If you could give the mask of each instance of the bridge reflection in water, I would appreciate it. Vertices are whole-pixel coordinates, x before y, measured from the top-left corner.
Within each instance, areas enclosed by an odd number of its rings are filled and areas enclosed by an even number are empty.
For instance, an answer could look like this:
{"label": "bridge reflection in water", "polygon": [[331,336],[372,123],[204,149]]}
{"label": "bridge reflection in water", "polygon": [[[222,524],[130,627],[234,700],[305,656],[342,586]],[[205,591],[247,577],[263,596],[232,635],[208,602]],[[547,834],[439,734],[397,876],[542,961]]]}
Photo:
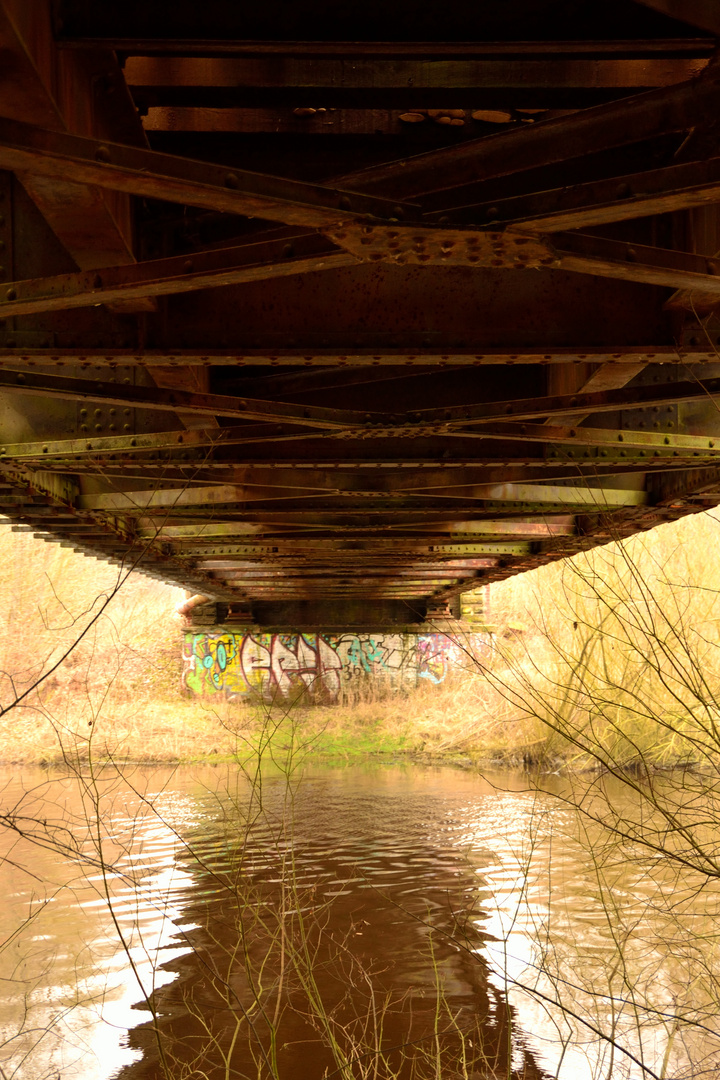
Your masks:
{"label": "bridge reflection in water", "polygon": [[[81,859],[18,842],[3,865],[4,908],[1,1019],[6,1070],[21,1063],[37,1077],[60,1075],[66,1080],[104,1080],[118,1073],[125,1080],[154,1080],[163,1076],[278,1076],[285,1080],[331,1076],[488,1076],[590,1078],[607,1074],[613,1049],[592,1031],[596,1025],[615,1040],[618,1075],[644,1075],[623,1050],[654,1070],[668,1051],[669,1027],[661,1018],[622,1006],[623,988],[611,986],[616,932],[595,892],[593,859],[575,841],[576,819],[549,795],[533,794],[520,775],[479,776],[448,768],[374,766],[351,771],[317,769],[295,786],[275,775],[252,787],[236,771],[214,768],[137,771],[125,782],[107,774],[101,782],[102,822],[112,913],[106,901],[92,828],[85,833]],[[69,822],[78,838],[85,809],[74,782],[43,776],[19,805],[20,784],[6,777],[2,803],[38,820],[39,838],[56,849]],[[662,1011],[688,991],[681,960],[649,947],[642,933],[624,948],[625,976]],[[615,890],[625,921],[651,920],[655,884],[641,861],[620,871]],[[675,1075],[719,1049],[708,1034],[694,1045],[669,1048]],[[138,985],[138,978],[155,1012],[157,1039]],[[30,912],[34,919],[13,939],[11,928]],[[707,897],[698,903],[698,918],[708,918]],[[567,1013],[550,1004],[560,998]]]}

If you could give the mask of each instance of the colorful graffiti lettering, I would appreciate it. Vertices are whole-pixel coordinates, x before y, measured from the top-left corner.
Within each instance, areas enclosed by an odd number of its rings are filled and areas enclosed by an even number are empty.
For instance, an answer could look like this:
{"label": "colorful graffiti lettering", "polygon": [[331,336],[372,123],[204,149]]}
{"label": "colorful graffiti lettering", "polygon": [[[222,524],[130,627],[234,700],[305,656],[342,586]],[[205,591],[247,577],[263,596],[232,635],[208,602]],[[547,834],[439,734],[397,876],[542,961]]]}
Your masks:
{"label": "colorful graffiti lettering", "polygon": [[417,643],[418,677],[426,679],[436,685],[444,682],[452,665],[460,662],[463,655],[462,649],[447,636],[436,633],[418,636]]}
{"label": "colorful graffiti lettering", "polygon": [[334,702],[339,694],[341,661],[336,652],[323,638],[313,634],[301,635],[266,634],[188,633],[185,637],[183,652],[184,667],[183,680],[187,691],[199,694],[222,692],[228,697],[258,695],[264,698],[279,696],[283,698],[291,697],[296,691],[307,691],[316,699]]}
{"label": "colorful graffiti lettering", "polygon": [[[284,700],[302,693],[317,702],[332,704],[369,686],[391,691],[412,687],[422,678],[438,685],[470,655],[468,649],[444,634],[351,634],[337,635],[297,634],[235,634],[227,632],[188,633],[183,644],[183,683],[188,692],[204,695],[223,694],[228,698],[257,696],[267,701],[278,697]],[[473,647],[486,647],[488,643],[477,641]],[[472,639],[489,638],[478,634]]]}
{"label": "colorful graffiti lettering", "polygon": [[[236,652],[236,640],[234,635],[226,633],[213,635],[193,635],[193,651],[190,659],[187,654],[187,635],[183,656],[185,663],[185,682],[188,687],[199,693],[217,691],[223,687],[228,666],[232,666]],[[195,682],[191,685],[187,678],[191,671]]]}

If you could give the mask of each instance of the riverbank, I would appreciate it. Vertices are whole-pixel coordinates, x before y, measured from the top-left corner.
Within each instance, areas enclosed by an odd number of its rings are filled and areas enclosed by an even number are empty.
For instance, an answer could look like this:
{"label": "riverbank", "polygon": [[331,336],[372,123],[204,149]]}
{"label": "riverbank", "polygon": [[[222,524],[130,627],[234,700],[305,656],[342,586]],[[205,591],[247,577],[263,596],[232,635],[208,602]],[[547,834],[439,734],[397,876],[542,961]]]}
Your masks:
{"label": "riverbank", "polygon": [[664,766],[689,762],[687,745],[660,738],[657,723],[631,724],[632,738],[620,737],[610,719],[594,724],[592,740],[567,738],[550,719],[516,708],[478,673],[438,686],[419,687],[416,691],[346,706],[308,706],[301,703],[249,704],[221,701],[208,708],[201,698],[182,697],[177,693],[127,692],[117,683],[96,708],[92,698],[60,692],[38,693],[0,718],[0,763],[7,765],[81,765],[89,761],[169,764],[273,761],[284,764],[311,761],[353,764],[372,759],[393,760],[407,759],[465,765],[585,769],[597,766],[599,760],[625,768],[639,763]]}
{"label": "riverbank", "polygon": [[472,688],[467,680],[463,685],[426,689],[351,706],[304,706],[300,703],[248,704],[219,701],[210,708],[197,698],[174,696],[135,698],[122,702],[105,700],[103,709],[94,714],[89,704],[75,698],[73,716],[58,695],[38,695],[32,703],[15,708],[1,718],[0,762],[7,764],[58,764],[65,761],[120,760],[147,763],[179,763],[243,759],[263,753],[269,757],[289,751],[318,759],[354,761],[376,756],[393,757],[408,755],[440,759],[456,757],[490,759],[517,765],[545,741],[528,722],[522,725],[493,717],[469,706]]}
{"label": "riverbank", "polygon": [[260,752],[281,757],[290,753],[337,762],[389,757],[557,769],[664,767],[716,760],[720,719],[720,594],[714,586],[713,567],[703,553],[714,549],[720,535],[719,519],[704,514],[697,520],[654,529],[655,536],[612,545],[540,572],[494,586],[493,614],[496,630],[491,650],[451,667],[444,683],[418,677],[416,687],[373,698],[358,694],[333,707],[227,700],[223,693],[182,696],[182,622],[172,613],[181,591],[0,527],[0,593],[8,598],[0,638],[0,761],[7,764],[54,764],[114,760],[155,764],[252,759]]}

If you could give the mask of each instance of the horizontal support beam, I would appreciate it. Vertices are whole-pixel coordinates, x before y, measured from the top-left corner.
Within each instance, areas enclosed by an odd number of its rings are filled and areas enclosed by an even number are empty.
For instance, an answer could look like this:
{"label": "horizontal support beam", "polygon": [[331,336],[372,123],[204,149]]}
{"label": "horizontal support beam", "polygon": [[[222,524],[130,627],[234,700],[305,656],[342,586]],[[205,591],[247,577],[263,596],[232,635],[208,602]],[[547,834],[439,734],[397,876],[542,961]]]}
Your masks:
{"label": "horizontal support beam", "polygon": [[[528,554],[532,548],[529,542],[469,542],[458,544],[451,540],[427,543],[414,539],[380,537],[368,540],[314,539],[311,546],[312,553],[325,555],[334,552],[345,557],[349,552],[374,554],[382,550],[395,555],[406,554],[413,558],[424,555],[436,557],[440,555],[486,556],[518,556]],[[222,544],[214,543],[193,547],[192,552],[176,551],[173,557],[181,559],[202,557],[203,565],[209,556],[230,557],[270,557],[277,555],[298,554],[309,547],[306,540],[286,541],[261,544]]]}
{"label": "horizontal support beam", "polygon": [[356,567],[351,571],[344,568],[341,572],[338,568],[321,570],[296,566],[291,568],[279,569],[268,566],[261,569],[246,570],[238,569],[219,571],[228,580],[234,577],[250,580],[292,580],[307,581],[333,580],[337,575],[352,581],[360,577],[375,577],[381,580],[391,577],[403,581],[407,578],[420,581],[429,578],[457,578],[463,576],[478,580],[475,570],[462,571],[443,568],[441,563],[439,566],[423,567],[396,568],[368,566]]}
{"label": "horizontal support beam", "polygon": [[[407,590],[413,587],[445,586],[450,583],[447,576],[429,574],[425,576],[410,575],[394,580],[388,575],[378,575],[372,570],[363,569],[355,575],[347,575],[343,572],[333,575],[320,575],[308,576],[286,575],[282,572],[276,571],[271,576],[255,575],[239,575],[233,583],[233,587],[240,588],[247,584],[247,591],[255,592],[264,589],[294,590],[316,589],[340,587],[349,589],[369,586],[379,589]],[[460,578],[454,573],[453,580],[470,580]]]}
{"label": "horizontal support beam", "polygon": [[[237,505],[240,512],[246,514],[245,502],[248,498],[262,500],[268,498],[263,490],[255,495],[251,489],[234,485],[179,487],[127,492],[110,492],[102,494],[81,496],[77,504],[79,509],[86,510],[129,512],[158,509],[162,511],[192,507],[216,507]],[[490,503],[510,503],[586,506],[619,506],[644,505],[645,493],[619,488],[567,486],[555,484],[506,484],[482,484],[462,488],[457,496]],[[253,515],[262,515],[264,520],[286,519],[290,513],[311,519],[327,514],[344,515],[375,513],[407,517],[415,510],[415,504],[406,500],[372,502],[375,496],[385,496],[385,492],[360,492],[353,492],[361,504],[356,508],[350,500],[342,499],[333,508],[327,509],[328,496],[324,493],[319,495],[324,501],[306,510],[267,510],[259,507],[253,510]],[[431,506],[423,509],[418,508],[417,513],[423,515],[423,523],[432,517],[439,518],[448,510]]]}
{"label": "horizontal support beam", "polygon": [[[401,135],[407,130],[406,108],[323,108],[317,111],[313,106],[299,111],[286,107],[222,107],[186,105],[150,106],[143,120],[144,131],[183,134],[201,132],[205,134],[272,134],[275,142],[284,134],[297,137],[319,136],[323,137]],[[432,119],[425,117],[421,122],[442,141],[443,126],[438,127]],[[481,121],[473,121],[469,112],[464,123],[468,134],[481,127]]]}
{"label": "horizontal support beam", "polygon": [[415,347],[390,347],[359,349],[349,341],[347,350],[312,347],[306,350],[282,348],[272,350],[256,348],[190,350],[180,349],[133,351],[126,349],[85,349],[18,347],[21,336],[7,333],[0,336],[0,369],[19,365],[66,366],[100,369],[117,366],[184,366],[337,367],[346,368],[394,366],[423,367],[518,365],[582,363],[618,364],[677,363],[702,363],[718,359],[714,350],[700,345],[690,346],[679,351],[676,345],[665,344],[594,346],[531,348],[527,346],[479,351],[467,348],[439,351],[418,339]]}
{"label": "horizontal support beam", "polygon": [[356,264],[357,259],[335,247],[316,232],[287,239],[273,240],[181,256],[86,272],[58,275],[54,277],[3,283],[0,293],[0,318],[108,304],[124,300],[174,294],[343,267]]}
{"label": "horizontal support beam", "polygon": [[[581,57],[595,59],[625,57],[629,58],[672,57],[711,57],[716,45],[714,37],[676,38],[653,38],[626,40],[581,40],[497,41],[323,41],[259,40],[230,38],[219,40],[207,39],[130,37],[126,38],[66,36],[61,32],[55,43],[62,49],[114,49],[130,57],[155,55],[185,57],[196,55],[207,57],[215,55],[258,58],[264,56],[398,59],[403,58],[427,59],[440,58],[448,60],[472,57],[479,60],[501,57],[514,58]],[[647,0],[651,3],[684,3],[684,0]],[[696,0],[696,3],[712,3],[712,0]]]}
{"label": "horizontal support beam", "polygon": [[[242,595],[242,599],[255,603],[269,602],[278,603],[295,601],[300,604],[311,602],[320,603],[325,610],[328,600],[346,601],[356,599],[360,602],[369,600],[366,588],[359,590],[326,588],[315,590],[281,590],[274,588],[270,590],[252,590],[252,595]],[[418,588],[403,591],[391,590],[373,591],[372,600],[376,602],[391,601],[403,602],[410,607],[416,604],[424,606],[431,596]],[[347,618],[343,622],[343,629],[347,629]],[[307,625],[307,615],[302,623]],[[411,611],[407,611],[408,618]],[[373,619],[373,626],[377,625]],[[293,625],[298,625],[296,620]]]}
{"label": "horizontal support beam", "polygon": [[587,58],[567,55],[540,57],[515,57],[397,58],[273,57],[245,57],[129,56],[124,67],[125,79],[136,101],[157,105],[267,105],[293,107],[387,107],[422,106],[481,108],[490,91],[503,91],[502,104],[557,105],[566,101],[563,91],[616,91],[619,95],[683,82],[700,75],[708,60],[694,58],[618,57]]}
{"label": "horizontal support beam", "polygon": [[635,491],[623,489],[552,485],[506,483],[506,484],[479,485],[474,488],[475,497],[487,500],[494,503],[517,503],[536,504],[540,506],[545,504],[603,508],[612,508],[647,505],[647,496],[644,491]]}
{"label": "horizontal support beam", "polygon": [[332,583],[319,583],[315,586],[299,587],[275,585],[267,587],[255,586],[240,591],[240,595],[250,601],[290,599],[324,599],[328,597],[356,597],[360,599],[367,597],[369,588],[373,598],[427,598],[443,583],[416,584],[405,587],[395,587],[389,586],[378,588],[374,582],[368,581],[355,585],[344,586]]}
{"label": "horizontal support beam", "polygon": [[0,118],[0,168],[15,171],[25,171],[59,180],[91,184],[144,197],[313,228],[350,224],[360,215],[396,219],[400,216],[412,216],[413,210],[410,206],[327,187],[214,165],[134,147],[48,131]]}
{"label": "horizontal support beam", "polygon": [[[249,444],[283,441],[295,437],[299,431],[298,427],[282,428],[272,436],[267,425],[245,425],[236,427],[197,429],[121,436],[87,437],[62,440],[45,440],[33,443],[9,444],[0,448],[0,459],[39,459],[47,462],[54,458],[71,460],[79,468],[85,461],[91,465],[109,455],[129,460],[149,454],[151,461],[136,461],[137,467],[150,467],[153,459],[157,460],[159,468],[167,467],[170,451],[177,451],[179,456],[174,465],[183,469],[183,461],[187,461],[191,451],[223,446],[237,446]],[[212,461],[204,457],[190,459],[194,471],[204,460],[207,467],[212,467]],[[219,467],[227,468],[234,463],[228,462]],[[317,432],[310,432],[314,438]]]}
{"label": "horizontal support beam", "polygon": [[408,575],[404,577],[398,577],[389,572],[383,576],[371,569],[352,576],[341,573],[334,576],[324,576],[304,577],[275,572],[266,576],[259,574],[224,576],[218,580],[234,589],[243,588],[253,593],[262,588],[283,590],[284,586],[313,589],[332,588],[341,582],[344,588],[370,589],[374,592],[387,588],[420,590],[446,586],[469,581],[480,583],[476,577],[468,578],[458,577],[457,573],[450,573],[442,575]]}
{"label": "horizontal support beam", "polygon": [[[574,522],[560,524],[541,521],[532,522],[490,521],[481,519],[473,521],[455,521],[444,523],[445,529],[434,522],[414,526],[427,535],[445,532],[453,536],[465,533],[490,538],[496,536],[540,539],[575,534]],[[208,538],[271,532],[267,526],[238,521],[196,526],[177,526],[163,525],[157,529],[141,528],[138,534],[141,538],[156,539],[181,540],[186,543],[203,542]],[[399,522],[397,527],[406,532],[412,530],[413,526]]]}
{"label": "horizontal support beam", "polygon": [[[226,521],[254,522],[279,535],[285,535],[288,530],[307,535],[346,528],[355,534],[406,531],[419,528],[444,532],[452,528],[452,522],[470,519],[490,519],[496,515],[512,513],[514,520],[532,518],[538,511],[536,504],[529,501],[516,503],[510,508],[503,503],[469,496],[462,501],[452,501],[408,497],[397,500],[380,495],[355,499],[260,499],[237,504],[214,505],[213,516]],[[148,514],[148,526],[157,527],[162,523],[157,518],[164,519],[166,524],[198,524],[207,519],[208,513],[203,503],[176,508],[156,506],[129,508],[122,511],[125,515]],[[564,503],[551,516],[572,512]]]}
{"label": "horizontal support beam", "polygon": [[[241,572],[246,568],[264,569],[268,567],[283,566],[288,569],[304,570],[310,572],[337,571],[338,567],[345,565],[350,572],[359,572],[354,562],[346,560],[344,565],[341,559],[323,557],[322,561],[316,560],[290,563],[287,559],[284,564],[281,559],[275,558],[269,563],[239,559],[228,559],[224,557],[202,559],[198,564],[198,568],[204,572],[220,572],[224,571]],[[441,559],[434,557],[420,555],[413,558],[408,573],[426,566],[428,574],[443,567],[449,571],[462,570],[484,570],[497,566],[498,558],[479,558]],[[396,568],[390,555],[383,563],[377,563],[373,560],[366,562],[366,566],[376,569],[381,565],[388,566],[387,572],[396,572]]]}

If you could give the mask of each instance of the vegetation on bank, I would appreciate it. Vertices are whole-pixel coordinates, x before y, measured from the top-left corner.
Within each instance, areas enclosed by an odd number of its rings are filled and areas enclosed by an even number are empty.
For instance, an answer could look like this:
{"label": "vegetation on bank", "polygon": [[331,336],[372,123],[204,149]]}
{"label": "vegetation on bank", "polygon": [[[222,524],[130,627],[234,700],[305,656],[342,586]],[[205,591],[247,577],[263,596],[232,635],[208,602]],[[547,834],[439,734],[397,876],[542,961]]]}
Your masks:
{"label": "vegetation on bank", "polygon": [[0,592],[6,609],[0,644],[0,761],[50,763],[88,758],[158,762],[221,760],[254,753],[268,739],[279,752],[290,744],[315,759],[354,761],[372,755],[563,767],[663,766],[704,760],[715,745],[716,723],[720,724],[720,594],[715,583],[720,521],[715,513],[701,514],[491,587],[491,618],[495,625],[495,651],[485,663],[469,660],[439,687],[423,682],[412,694],[396,693],[333,707],[191,698],[181,696],[180,620],[173,612],[183,593],[138,575],[0,526]]}

